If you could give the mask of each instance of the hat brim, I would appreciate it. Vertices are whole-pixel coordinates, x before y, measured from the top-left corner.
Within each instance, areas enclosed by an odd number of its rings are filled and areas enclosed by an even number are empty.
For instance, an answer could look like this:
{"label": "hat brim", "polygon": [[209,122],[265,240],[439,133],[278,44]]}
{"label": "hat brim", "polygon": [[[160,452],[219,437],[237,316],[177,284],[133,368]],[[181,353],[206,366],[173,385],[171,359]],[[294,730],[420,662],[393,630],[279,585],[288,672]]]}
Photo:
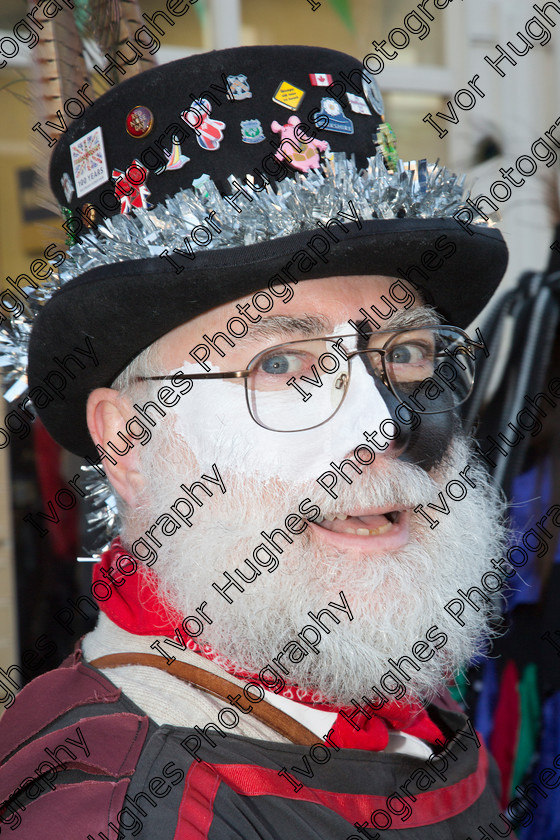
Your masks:
{"label": "hat brim", "polygon": [[[419,287],[422,299],[436,306],[446,322],[466,328],[491,297],[505,271],[508,257],[505,243],[499,230],[478,225],[466,230],[453,219],[419,219],[367,220],[345,233],[336,228],[330,238],[321,230],[309,230],[244,247],[198,251],[193,261],[172,255],[185,269],[179,273],[167,260],[159,257],[122,262],[95,268],[67,282],[49,301],[38,316],[31,335],[29,355],[29,383],[32,399],[34,388],[48,389],[53,370],[66,380],[57,397],[37,411],[49,432],[63,447],[83,457],[98,458],[86,425],[86,404],[89,393],[97,387],[107,387],[140,352],[170,330],[215,307],[263,289],[276,274],[278,284],[289,281],[290,275],[298,281],[329,276],[374,275],[408,278],[412,288]],[[313,237],[321,235],[330,248],[322,258],[312,249]],[[87,336],[97,360],[75,353],[76,347],[86,349]],[[60,364],[69,353],[79,360],[83,368],[69,360],[64,367]],[[297,268],[298,261],[310,269],[304,273]],[[281,310],[281,297],[275,297],[275,306]],[[311,259],[305,261],[301,252],[306,252]]]}

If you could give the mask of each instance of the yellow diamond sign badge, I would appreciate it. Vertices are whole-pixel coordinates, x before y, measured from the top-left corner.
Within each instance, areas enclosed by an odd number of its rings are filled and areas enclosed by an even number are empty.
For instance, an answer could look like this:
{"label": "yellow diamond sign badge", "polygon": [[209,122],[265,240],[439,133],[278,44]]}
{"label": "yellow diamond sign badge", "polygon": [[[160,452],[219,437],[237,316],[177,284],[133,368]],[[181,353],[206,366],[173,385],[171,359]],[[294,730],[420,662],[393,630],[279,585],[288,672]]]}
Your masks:
{"label": "yellow diamond sign badge", "polygon": [[279,104],[293,111],[296,111],[301,103],[305,94],[303,90],[299,89],[286,81],[283,81],[277,89],[272,99]]}

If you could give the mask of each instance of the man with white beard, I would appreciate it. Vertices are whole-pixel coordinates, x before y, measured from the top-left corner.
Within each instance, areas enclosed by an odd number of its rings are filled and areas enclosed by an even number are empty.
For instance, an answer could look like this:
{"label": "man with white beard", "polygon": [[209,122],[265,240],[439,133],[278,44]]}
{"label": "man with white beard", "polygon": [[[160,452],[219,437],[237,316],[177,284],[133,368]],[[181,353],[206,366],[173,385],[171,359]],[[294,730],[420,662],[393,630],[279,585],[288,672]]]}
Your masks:
{"label": "man with white beard", "polygon": [[[414,839],[461,838],[498,816],[485,746],[445,693],[446,683],[484,644],[497,603],[480,585],[504,546],[503,508],[461,427],[459,409],[471,391],[475,353],[487,351],[483,339],[473,343],[462,330],[490,297],[505,268],[505,246],[497,231],[465,223],[452,176],[417,165],[414,176],[386,174],[379,90],[353,58],[317,48],[267,46],[193,57],[126,82],[100,100],[93,119],[110,136],[142,94],[162,126],[176,107],[145,94],[181,72],[196,91],[215,64],[251,85],[250,107],[237,92],[213,107],[223,126],[250,113],[273,127],[286,106],[278,87],[288,66],[289,83],[328,119],[300,136],[305,160],[281,146],[290,169],[311,173],[265,192],[231,180],[228,200],[207,177],[197,195],[180,181],[149,182],[155,204],[96,232],[97,268],[90,238],[74,245],[66,281],[39,315],[30,344],[29,382],[36,395],[54,353],[66,363],[77,336],[89,336],[95,367],[69,379],[63,399],[38,406],[50,433],[70,449],[101,462],[119,502],[121,533],[95,566],[92,590],[103,612],[71,661],[25,688],[4,717],[5,769],[19,785],[6,784],[4,821],[28,835],[59,836],[55,813],[72,825],[72,837],[127,837],[249,839],[379,837],[384,828]],[[219,228],[213,249],[197,249],[193,267],[167,261],[182,225],[193,231],[203,220]],[[336,88],[315,81],[338,68],[343,79],[359,76],[367,102],[337,108]],[[217,159],[214,181],[250,171],[241,138]],[[84,117],[54,152],[52,184],[68,166],[68,148],[94,127]],[[382,151],[361,175],[346,156],[366,152],[373,127]],[[206,168],[212,124],[188,153]],[[21,719],[46,698],[30,729],[21,728]],[[460,588],[468,596],[459,615],[450,605]],[[329,256],[318,258],[317,218]],[[156,187],[191,205],[172,204],[157,195]],[[25,797],[32,785],[45,785],[31,806]],[[61,763],[33,769],[45,753]],[[325,154],[323,176],[309,161]],[[169,246],[162,261],[152,249],[163,242]]]}
{"label": "man with white beard", "polygon": [[[392,415],[358,355],[350,384],[340,409],[321,426],[283,436],[257,425],[248,411],[242,383],[217,378],[197,380],[192,399],[183,400],[155,429],[150,445],[105,464],[111,483],[125,503],[121,541],[127,550],[175,500],[181,479],[211,472],[210,464],[216,462],[228,495],[205,501],[189,528],[182,528],[170,537],[152,538],[158,548],[154,579],[162,598],[181,618],[194,615],[201,601],[212,622],[205,622],[201,640],[251,674],[259,671],[280,646],[279,627],[290,637],[305,623],[308,608],[321,607],[342,589],[353,611],[352,624],[343,622],[321,640],[321,656],[307,656],[289,667],[294,677],[341,707],[369,690],[389,668],[388,657],[409,651],[433,624],[448,636],[442,651],[411,673],[407,692],[416,698],[433,694],[472,653],[478,640],[485,638],[487,612],[469,611],[463,628],[443,607],[460,584],[466,589],[479,582],[492,557],[501,553],[500,503],[473,458],[457,423],[452,437],[447,424],[434,428],[434,415],[425,415],[419,422],[430,429],[409,433],[403,423],[391,422],[402,433],[390,444],[381,437],[375,461],[358,472],[345,469],[352,483],[338,481],[335,501],[316,483],[325,466],[349,457],[358,443],[367,450],[362,431],[379,428]],[[348,323],[364,301],[381,309],[392,278],[351,276],[307,281],[278,316],[263,317],[256,329],[228,353],[228,370],[246,369],[247,361],[283,341],[309,340],[308,335],[348,335]],[[172,331],[147,349],[118,380],[125,382],[183,370],[199,376],[199,368],[184,357],[199,335],[215,332],[232,312],[228,303]],[[88,419],[94,442],[116,441],[137,404],[156,394],[142,381],[124,388],[98,389],[89,396]],[[311,509],[291,544],[278,537],[278,568],[256,580],[259,564],[249,560],[261,532],[275,528],[307,498],[318,504],[323,520]],[[468,463],[471,491],[435,529],[414,508],[432,503]],[[409,326],[438,324],[430,307],[419,306],[393,315],[392,322]],[[100,630],[86,638],[83,651],[91,659],[116,647]],[[297,374],[303,344],[272,351]],[[285,388],[304,424],[321,418],[308,416],[314,405]],[[430,471],[418,466],[410,447],[418,448],[417,441],[399,442],[407,435],[422,436],[420,454],[435,461]],[[240,568],[245,578],[233,575],[238,585],[224,589],[223,571]],[[373,337],[369,345],[382,346],[388,337],[384,330]],[[331,386],[336,374],[322,374],[324,391]],[[342,347],[355,348],[357,335],[346,337]],[[417,344],[426,334],[416,329],[410,335]],[[317,402],[327,396],[317,390],[311,398]]]}

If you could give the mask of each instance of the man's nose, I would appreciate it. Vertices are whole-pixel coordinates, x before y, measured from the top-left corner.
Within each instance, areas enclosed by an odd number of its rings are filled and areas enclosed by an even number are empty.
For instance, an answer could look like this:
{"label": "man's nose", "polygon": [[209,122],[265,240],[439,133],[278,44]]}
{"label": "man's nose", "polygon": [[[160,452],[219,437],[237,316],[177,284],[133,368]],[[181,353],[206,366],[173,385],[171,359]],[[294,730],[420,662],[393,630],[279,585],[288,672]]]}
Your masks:
{"label": "man's nose", "polygon": [[[368,432],[365,436],[373,445],[378,456],[400,457],[406,450],[410,442],[410,428],[398,420],[397,409],[402,404],[385,384],[377,371],[370,354],[360,353],[353,357],[354,369],[351,374],[358,379],[365,410],[364,419],[368,421]],[[368,403],[371,407],[371,414],[368,419]]]}
{"label": "man's nose", "polygon": [[391,457],[401,457],[409,447],[412,434],[410,428],[398,420],[397,415],[397,408],[402,404],[391,391],[382,381],[379,376],[373,375],[372,374],[375,386],[383,401],[390,417],[382,421],[380,425],[377,437],[379,441],[388,444],[379,454]]}
{"label": "man's nose", "polygon": [[[398,457],[427,471],[438,465],[446,452],[454,436],[460,433],[461,425],[457,413],[449,410],[431,414],[408,411],[411,421],[414,417],[415,422],[405,423],[400,417],[404,403],[395,396],[379,377],[374,376],[375,385],[391,416],[391,422],[383,421],[380,430],[389,445],[379,454]],[[394,438],[389,440],[394,433]]]}

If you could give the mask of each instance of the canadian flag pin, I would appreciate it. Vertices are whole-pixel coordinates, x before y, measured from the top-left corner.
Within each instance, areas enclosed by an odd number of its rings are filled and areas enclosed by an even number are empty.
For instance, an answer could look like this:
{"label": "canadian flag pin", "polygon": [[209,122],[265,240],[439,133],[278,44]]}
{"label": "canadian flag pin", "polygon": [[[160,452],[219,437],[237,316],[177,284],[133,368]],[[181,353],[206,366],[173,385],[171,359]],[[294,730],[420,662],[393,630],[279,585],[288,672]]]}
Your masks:
{"label": "canadian flag pin", "polygon": [[331,74],[321,73],[316,73],[314,74],[309,74],[310,79],[313,86],[328,86],[332,84],[333,80]]}

